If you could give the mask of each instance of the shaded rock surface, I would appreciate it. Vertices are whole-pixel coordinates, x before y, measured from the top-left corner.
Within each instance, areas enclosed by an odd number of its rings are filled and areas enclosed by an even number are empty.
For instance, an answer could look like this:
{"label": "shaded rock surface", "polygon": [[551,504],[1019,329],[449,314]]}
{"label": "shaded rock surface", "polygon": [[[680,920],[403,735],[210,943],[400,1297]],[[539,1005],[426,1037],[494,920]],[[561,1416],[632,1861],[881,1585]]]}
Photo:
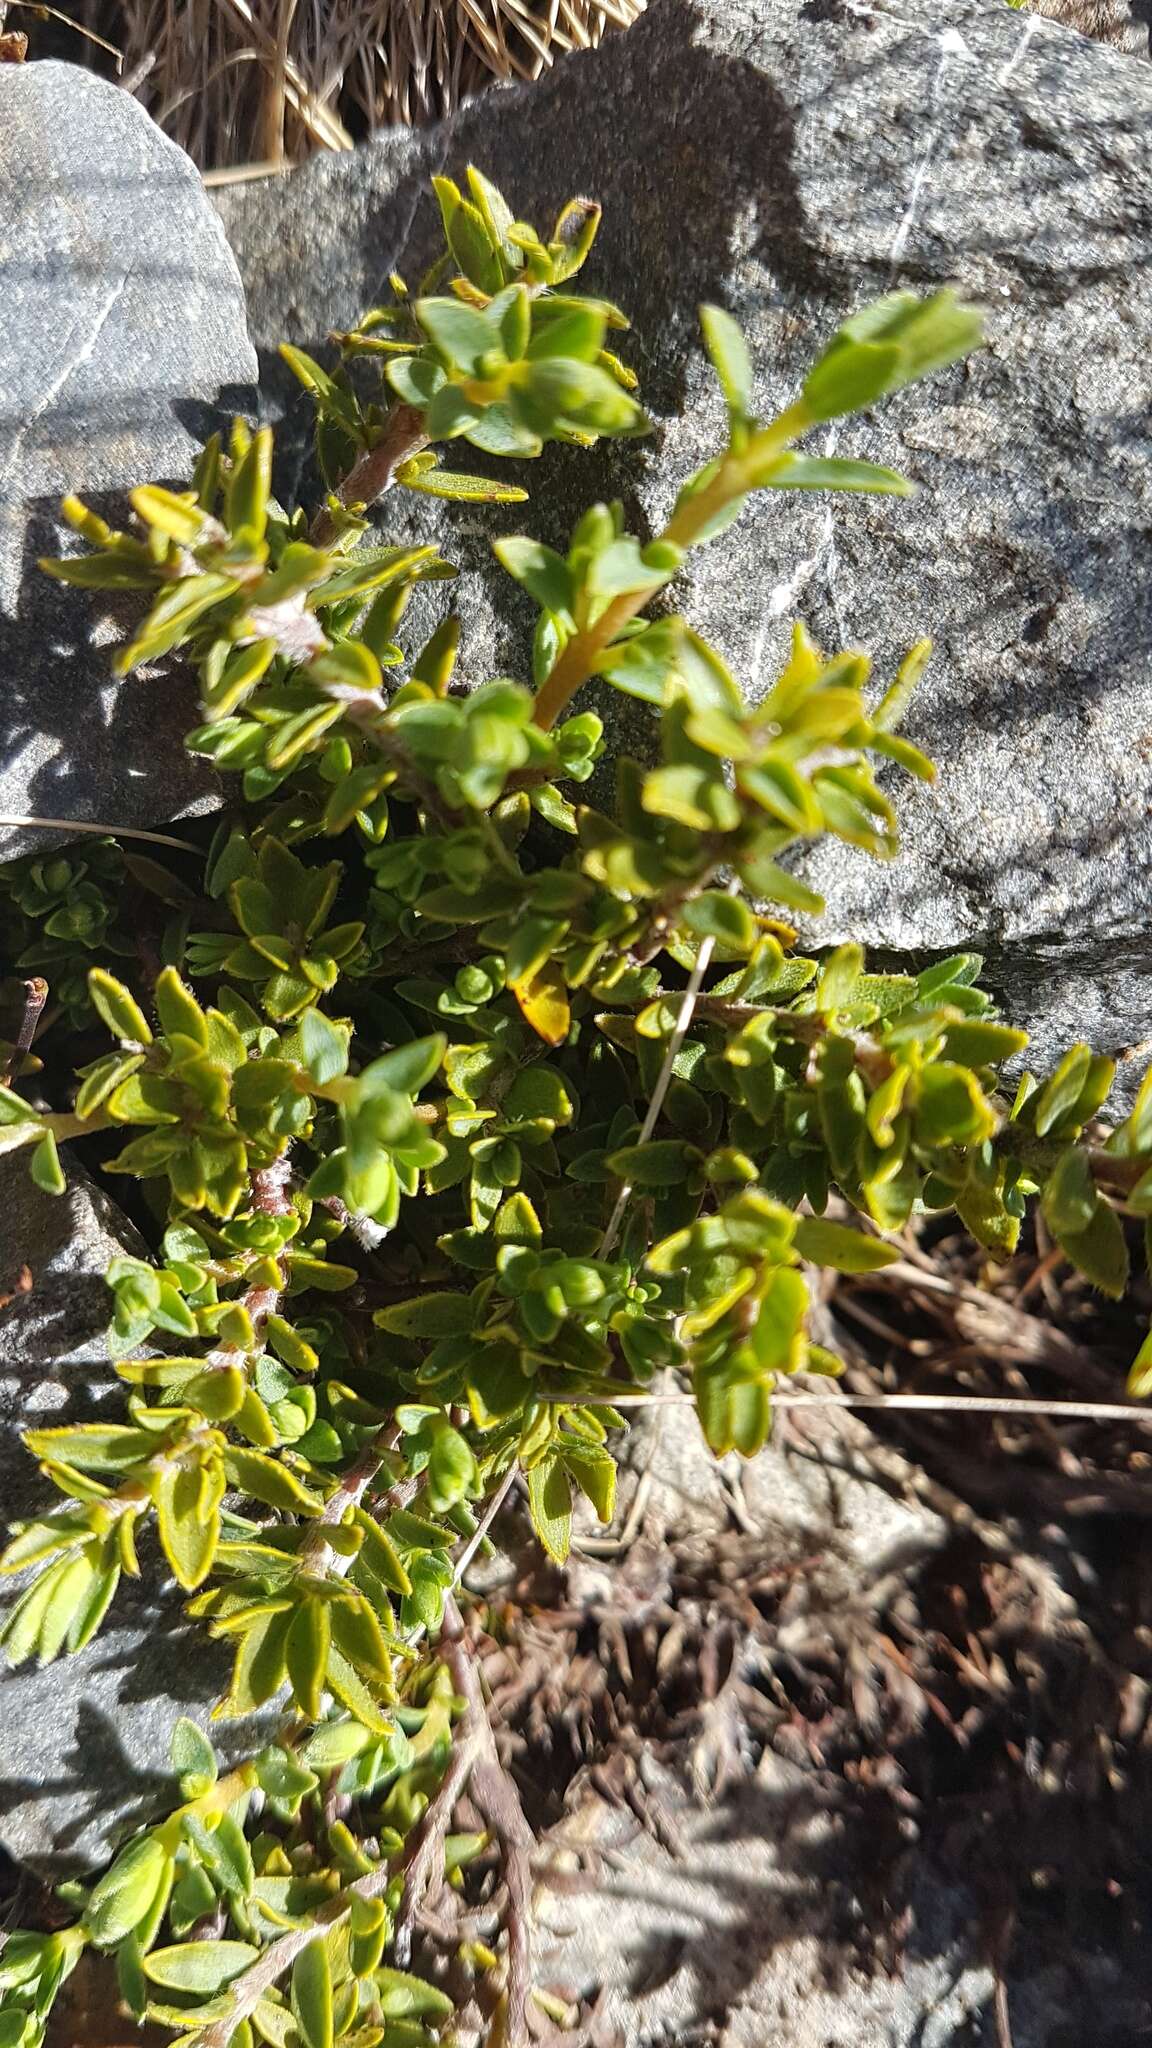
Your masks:
{"label": "shaded rock surface", "polygon": [[[476,160],[525,211],[545,217],[576,189],[601,196],[607,216],[586,282],[623,303],[636,323],[629,349],[657,428],[651,440],[581,454],[554,450],[526,474],[525,528],[559,546],[590,498],[617,495],[644,534],[666,517],[677,482],[719,445],[721,411],[696,341],[696,304],[714,298],[741,316],[752,342],[760,409],[777,409],[842,316],[889,288],[956,282],[988,308],[989,347],[971,362],[812,442],[901,468],[922,487],[916,501],[761,498],[726,539],[695,556],[675,598],[726,653],[754,694],[766,688],[796,614],[828,645],[866,645],[886,677],[912,636],[931,631],[938,650],[907,729],[940,763],[935,789],[900,787],[906,850],[885,870],[851,850],[821,849],[810,865],[831,906],[824,931],[923,957],[962,945],[987,945],[1008,1013],[1034,1028],[1041,1063],[1083,1025],[1101,1049],[1119,1052],[1146,1035],[1152,1011],[1152,588],[1146,575],[1152,463],[1145,423],[1152,389],[1152,191],[1145,175],[1152,74],[1056,25],[985,0],[814,7],[796,0],[663,0],[623,38],[566,62],[537,88],[499,91],[420,135],[383,133],[357,155],[320,158],[280,184],[227,189],[216,196],[246,283],[253,334],[265,357],[285,335],[310,346],[383,295],[393,266],[417,281],[437,236],[428,174]],[[454,600],[466,619],[468,678],[527,670],[528,605],[508,590],[488,551],[508,514],[406,498],[385,503],[383,528],[437,539],[465,571]],[[307,417],[273,369],[265,388],[272,413],[289,405],[287,470],[298,476]],[[620,698],[607,704],[614,744],[642,729],[637,707]]]}
{"label": "shaded rock surface", "polygon": [[[949,2048],[1000,2048],[988,1865],[941,1821],[960,1804],[946,1756],[928,1799],[916,1796],[925,1778],[870,1749],[880,1722],[867,1671],[903,1643],[936,1573],[954,1583],[957,1524],[922,1501],[914,1473],[853,1413],[779,1411],[773,1439],[752,1463],[710,1459],[691,1411],[677,1405],[641,1413],[625,1443],[614,1553],[588,1558],[580,1546],[597,1535],[587,1514],[566,1579],[570,1604],[602,1624],[601,1659],[621,1637],[640,1712],[651,1714],[653,1671],[671,1673],[670,1634],[684,1625],[676,1654],[692,1663],[693,1631],[717,1616],[706,1699],[649,1740],[625,1725],[614,1750],[580,1769],[565,1791],[565,1815],[545,1833],[535,1867],[544,1878],[537,1948],[541,1981],[564,1997],[593,2003],[595,2048]],[[1014,2048],[1071,2048],[1081,2038],[1124,2048],[1147,2027],[1147,1988],[1121,1948],[1081,1928],[1061,1946],[1022,1901],[1006,1977]],[[796,1700],[787,1676],[809,1669],[828,1675],[761,1748],[744,1723],[752,1702]],[[854,1765],[837,1756],[837,1699],[846,1718],[868,1731]],[[549,1737],[539,1729],[522,1770],[547,1774]],[[1014,1851],[984,1811],[1000,1880]],[[773,1625],[757,1635],[757,1611],[773,1603],[772,1584],[783,1589]],[[557,1751],[564,1746],[564,1692],[550,1700]],[[1054,1614],[1064,1597],[1057,1576],[1049,1582]]]}
{"label": "shaded rock surface", "polygon": [[[41,1669],[32,1664],[4,1671],[0,1756],[0,1848],[49,1875],[100,1865],[127,1832],[170,1803],[169,1742],[173,1721],[183,1713],[205,1722],[226,1681],[227,1658],[183,1617],[180,1595],[164,1589],[164,1562],[150,1542],[142,1556],[141,1581],[122,1581],[102,1630],[84,1652]],[[4,1519],[34,1515],[58,1498],[20,1440],[20,1430],[122,1413],[125,1390],[109,1364],[105,1339],[110,1300],[102,1276],[115,1256],[145,1252],[133,1226],[82,1172],[73,1168],[65,1197],[51,1198],[30,1183],[23,1154],[0,1158],[0,1214],[4,1219],[0,1296],[20,1288],[22,1265],[33,1283],[0,1311],[0,1496]],[[226,1755],[240,1755],[254,1746],[253,1722],[228,1723],[222,1747]],[[19,1593],[19,1583],[4,1581],[5,1602]]]}
{"label": "shaded rock surface", "polygon": [[[562,1869],[577,1857],[596,1870],[595,1882],[546,1901],[538,1946],[542,1979],[568,1996],[598,1996],[596,2041],[629,2048],[904,2048],[998,2048],[994,1978],[977,1904],[956,1876],[916,1856],[903,1915],[903,1965],[891,1974],[861,1964],[855,1943],[888,1930],[859,1926],[853,1892],[868,1875],[868,1844],[846,1844],[831,1803],[813,1786],[812,1775],[768,1752],[756,1772],[723,1808],[694,1800],[673,1774],[651,1761],[645,1765],[645,1795],[677,1842],[675,1855],[624,1806],[591,1786],[574,1812],[549,1838],[548,1851]],[[1148,2008],[1126,1985],[1120,1960],[1101,1951],[1056,1958],[1048,1954],[1017,1954],[1013,1959],[1011,2010],[1013,2048],[1072,2048],[1083,2013],[1091,2013],[1095,2039],[1117,2045],[1138,2039]]]}
{"label": "shaded rock surface", "polygon": [[[245,330],[243,295],[233,259],[194,167],[129,95],[74,66],[48,63],[0,66],[0,672],[0,813],[147,825],[189,809],[211,785],[182,749],[182,737],[194,719],[194,698],[176,679],[111,679],[108,646],[114,631],[89,593],[52,584],[35,566],[39,556],[84,550],[56,517],[60,497],[73,491],[105,514],[122,515],[121,493],[146,481],[183,482],[220,403],[229,411],[249,404],[255,363]],[[0,825],[0,859],[29,850],[43,837]]]}

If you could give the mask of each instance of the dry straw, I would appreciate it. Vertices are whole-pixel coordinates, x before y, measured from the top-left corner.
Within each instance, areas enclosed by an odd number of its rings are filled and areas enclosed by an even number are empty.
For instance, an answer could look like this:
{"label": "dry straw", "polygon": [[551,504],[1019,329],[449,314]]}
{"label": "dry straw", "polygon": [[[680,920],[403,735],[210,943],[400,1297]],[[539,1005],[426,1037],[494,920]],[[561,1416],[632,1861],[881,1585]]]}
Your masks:
{"label": "dry straw", "polygon": [[535,80],[563,53],[596,46],[610,29],[628,27],[644,10],[647,0],[114,0],[74,0],[70,11],[78,25],[111,36],[121,54],[121,75],[166,131],[208,172],[250,167],[257,173],[276,169],[319,148],[345,150],[374,126],[423,123],[452,112],[462,100],[498,80]]}

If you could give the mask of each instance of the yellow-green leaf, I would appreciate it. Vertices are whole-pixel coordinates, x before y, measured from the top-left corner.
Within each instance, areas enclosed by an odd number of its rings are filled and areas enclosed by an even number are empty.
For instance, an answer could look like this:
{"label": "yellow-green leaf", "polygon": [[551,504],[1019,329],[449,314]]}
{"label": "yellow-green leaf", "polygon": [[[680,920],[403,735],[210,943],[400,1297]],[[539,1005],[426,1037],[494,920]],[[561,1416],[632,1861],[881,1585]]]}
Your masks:
{"label": "yellow-green leaf", "polygon": [[293,1965],[290,1990],[292,2011],[303,2048],[332,2048],[334,2036],[332,1979],[325,1939],[321,1937],[312,1941],[300,1954]]}
{"label": "yellow-green leaf", "polygon": [[547,1457],[528,1472],[529,1509],[534,1528],[545,1550],[557,1562],[563,1564],[569,1555],[571,1540],[571,1494],[569,1477],[559,1457]]}
{"label": "yellow-green leaf", "polygon": [[161,1543],[178,1583],[187,1590],[193,1591],[203,1582],[212,1564],[220,1534],[219,1506],[204,1514],[201,1487],[202,1469],[199,1463],[172,1463],[162,1466],[153,1486]]}
{"label": "yellow-green leaf", "polygon": [[543,1041],[553,1047],[562,1045],[567,1038],[571,1021],[570,1003],[564,978],[558,964],[548,961],[525,978],[512,984],[513,993],[526,1021]]}
{"label": "yellow-green leaf", "polygon": [[90,970],[88,978],[89,993],[93,1005],[102,1019],[115,1036],[126,1042],[147,1045],[151,1043],[153,1034],[147,1020],[127,988],[105,969],[97,967]]}
{"label": "yellow-green leaf", "polygon": [[306,1717],[314,1722],[320,1719],[330,1639],[330,1622],[327,1604],[319,1599],[304,1599],[293,1619],[288,1632],[285,1649],[287,1670],[295,1699]]}

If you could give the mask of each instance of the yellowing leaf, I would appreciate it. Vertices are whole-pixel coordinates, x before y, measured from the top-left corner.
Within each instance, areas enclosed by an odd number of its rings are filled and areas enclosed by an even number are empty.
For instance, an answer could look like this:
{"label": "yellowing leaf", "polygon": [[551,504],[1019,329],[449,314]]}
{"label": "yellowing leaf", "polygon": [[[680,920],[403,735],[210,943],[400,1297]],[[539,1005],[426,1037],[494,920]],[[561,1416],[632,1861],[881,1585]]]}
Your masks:
{"label": "yellowing leaf", "polygon": [[558,966],[551,962],[546,962],[530,974],[511,986],[525,1020],[544,1042],[554,1047],[564,1044],[572,1021],[566,984]]}

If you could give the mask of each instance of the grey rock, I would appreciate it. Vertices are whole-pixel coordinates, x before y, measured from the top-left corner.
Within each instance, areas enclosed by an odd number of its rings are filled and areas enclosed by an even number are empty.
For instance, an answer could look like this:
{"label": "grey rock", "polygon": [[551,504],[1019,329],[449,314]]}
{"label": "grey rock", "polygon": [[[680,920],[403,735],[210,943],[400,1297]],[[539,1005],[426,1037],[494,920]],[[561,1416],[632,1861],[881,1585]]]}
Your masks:
{"label": "grey rock", "polygon": [[[256,370],[236,267],[195,168],[128,94],[74,66],[47,63],[0,66],[0,629],[0,813],[149,825],[204,802],[212,782],[182,749],[183,734],[195,720],[195,697],[179,676],[112,682],[108,646],[116,628],[87,593],[55,585],[36,568],[38,556],[84,550],[57,520],[59,498],[73,491],[104,512],[122,513],[121,494],[140,482],[186,482],[198,446],[220,407],[248,409]],[[0,858],[29,850],[47,836],[0,827]]]}
{"label": "grey rock", "polygon": [[[868,1455],[877,1446],[874,1434],[850,1409],[827,1406],[795,1418],[784,1408],[778,1409],[772,1436],[756,1458],[746,1461],[734,1453],[717,1460],[707,1447],[694,1408],[687,1402],[639,1410],[621,1446],[622,1472],[644,1478],[643,1529],[654,1544],[690,1545],[706,1557],[733,1523],[734,1507],[741,1526],[754,1528],[767,1550],[790,1554],[796,1546],[834,1558],[838,1593],[865,1594],[896,1570],[919,1567],[944,1541],[947,1531],[939,1516],[917,1499],[902,1497],[881,1483]],[[622,1477],[618,1522],[628,1521],[634,1495],[632,1486]]]}
{"label": "grey rock", "polygon": [[[904,1959],[892,1974],[861,1963],[871,1936],[882,1946],[893,1936],[897,1909],[880,1888],[876,1841],[865,1825],[846,1826],[826,1783],[769,1751],[724,1805],[707,1806],[650,1755],[641,1762],[643,1797],[680,1853],[670,1854],[653,1826],[639,1826],[625,1799],[598,1788],[593,1773],[565,1819],[551,1831],[534,1866],[544,1878],[536,1960],[540,1981],[569,1997],[595,1998],[596,2038],[618,2048],[767,2048],[993,2048],[1005,2038],[994,2017],[995,1987],[979,1905],[960,1878],[913,1847],[902,1858]],[[1075,2036],[1067,2030],[1070,2010],[1091,2010],[1098,2040],[1135,2041],[1146,2022],[1147,2006],[1118,1955],[1018,1939],[1012,1955],[1010,2000],[1014,2048],[1050,2048]],[[568,1879],[550,1895],[545,1881],[549,1866]],[[577,1867],[595,1875],[573,1883]]]}
{"label": "grey rock", "polygon": [[57,1199],[36,1188],[27,1171],[27,1154],[20,1151],[0,1157],[0,1207],[5,1219],[4,1249],[0,1266],[0,1296],[11,1297],[0,1311],[0,1452],[4,1462],[2,1497],[7,1514],[28,1514],[47,1494],[32,1460],[15,1439],[19,1429],[52,1426],[74,1410],[78,1397],[86,1403],[101,1400],[120,1386],[110,1366],[106,1337],[111,1299],[103,1278],[112,1260],[120,1256],[148,1257],[144,1243],[128,1220],[89,1178],[73,1165],[67,1193]]}
{"label": "grey rock", "polygon": [[[226,1683],[227,1658],[183,1617],[180,1598],[164,1586],[164,1561],[149,1544],[139,1582],[122,1581],[102,1630],[82,1653],[39,1670],[34,1664],[4,1671],[0,1769],[0,1848],[48,1875],[101,1865],[124,1835],[172,1801],[168,1740],[176,1717],[186,1713],[204,1723]],[[110,1303],[102,1278],[114,1256],[145,1254],[134,1227],[84,1174],[73,1168],[66,1196],[54,1199],[32,1186],[21,1154],[0,1158],[0,1213],[6,1219],[0,1265],[0,1295],[14,1291],[26,1264],[33,1283],[0,1311],[0,1497],[4,1520],[35,1515],[57,1497],[20,1440],[20,1430],[122,1412],[125,1389],[112,1370],[104,1337]],[[232,1721],[213,1735],[225,1756],[239,1756],[265,1738],[266,1722]],[[20,1582],[5,1581],[5,1599],[19,1594]]]}
{"label": "grey rock", "polygon": [[[570,1605],[652,1651],[671,1606],[699,1620],[691,1588],[703,1589],[704,1622],[718,1586],[761,1577],[768,1560],[782,1590],[770,1648],[734,1650],[735,1683],[676,1726],[677,1741],[636,1744],[632,1788],[649,1824],[638,1824],[618,1752],[580,1770],[566,1792],[564,1818],[545,1834],[534,1867],[542,1878],[537,1964],[540,1981],[566,1997],[594,2001],[598,2042],[630,2048],[899,2048],[996,2048],[995,1986],[972,1866],[961,1857],[943,1865],[931,1801],[886,1841],[876,1806],[847,1792],[845,1779],[789,1748],[786,1728],[761,1751],[741,1738],[741,1700],[777,1692],[787,1669],[866,1668],[871,1645],[917,1627],[914,1589],[921,1571],[951,1585],[957,1530],[900,1486],[891,1451],[850,1410],[778,1411],[773,1439],[753,1461],[711,1459],[691,1409],[671,1405],[640,1412],[624,1444],[614,1553],[598,1557],[590,1510],[579,1528],[565,1583]],[[1058,1957],[1045,1932],[1023,1915],[1009,1966],[1012,2038],[1018,2048],[1056,2048],[1077,1999],[1091,2005],[1096,2039],[1126,2043],[1147,2023],[1147,1999],[1125,1957],[1076,1940]],[[899,1950],[901,1965],[889,1973],[875,1958]],[[1056,1574],[1048,1584],[1057,1610],[1066,1596]]]}
{"label": "grey rock", "polygon": [[[921,487],[916,501],[761,498],[727,539],[698,554],[676,596],[756,693],[767,685],[797,613],[825,645],[863,644],[885,678],[912,637],[929,630],[938,649],[907,729],[939,762],[939,784],[926,791],[895,777],[906,832],[902,857],[882,869],[851,849],[822,848],[809,867],[830,901],[825,937],[855,936],[921,961],[959,946],[987,946],[1008,1014],[1037,1030],[1041,1062],[1068,1028],[1117,1053],[1147,1036],[1152,1015],[1152,617],[1146,543],[1152,474],[1145,419],[1152,390],[1152,195],[1145,175],[1152,74],[1064,28],[989,0],[663,0],[623,37],[566,61],[535,88],[499,90],[420,136],[383,134],[357,155],[320,159],[274,187],[239,187],[217,196],[246,284],[255,339],[267,350],[287,334],[306,346],[378,296],[397,262],[413,281],[436,243],[435,205],[421,193],[430,171],[476,161],[530,214],[545,216],[575,189],[603,197],[606,221],[586,279],[633,314],[632,354],[657,431],[647,443],[547,454],[524,526],[556,545],[593,496],[621,496],[634,527],[647,534],[666,517],[675,485],[719,444],[721,412],[696,340],[696,304],[714,298],[740,315],[752,340],[760,410],[777,409],[841,318],[886,289],[956,281],[988,308],[989,346],[979,357],[814,441],[904,469]],[[488,544],[508,515],[389,500],[380,520],[390,533],[437,538],[464,570],[454,598],[468,627],[468,676],[526,672],[528,611],[493,567]],[[637,707],[608,701],[613,744],[640,744]],[[300,407],[289,406],[288,462],[299,464]],[[266,388],[273,413],[287,402],[275,377]]]}

